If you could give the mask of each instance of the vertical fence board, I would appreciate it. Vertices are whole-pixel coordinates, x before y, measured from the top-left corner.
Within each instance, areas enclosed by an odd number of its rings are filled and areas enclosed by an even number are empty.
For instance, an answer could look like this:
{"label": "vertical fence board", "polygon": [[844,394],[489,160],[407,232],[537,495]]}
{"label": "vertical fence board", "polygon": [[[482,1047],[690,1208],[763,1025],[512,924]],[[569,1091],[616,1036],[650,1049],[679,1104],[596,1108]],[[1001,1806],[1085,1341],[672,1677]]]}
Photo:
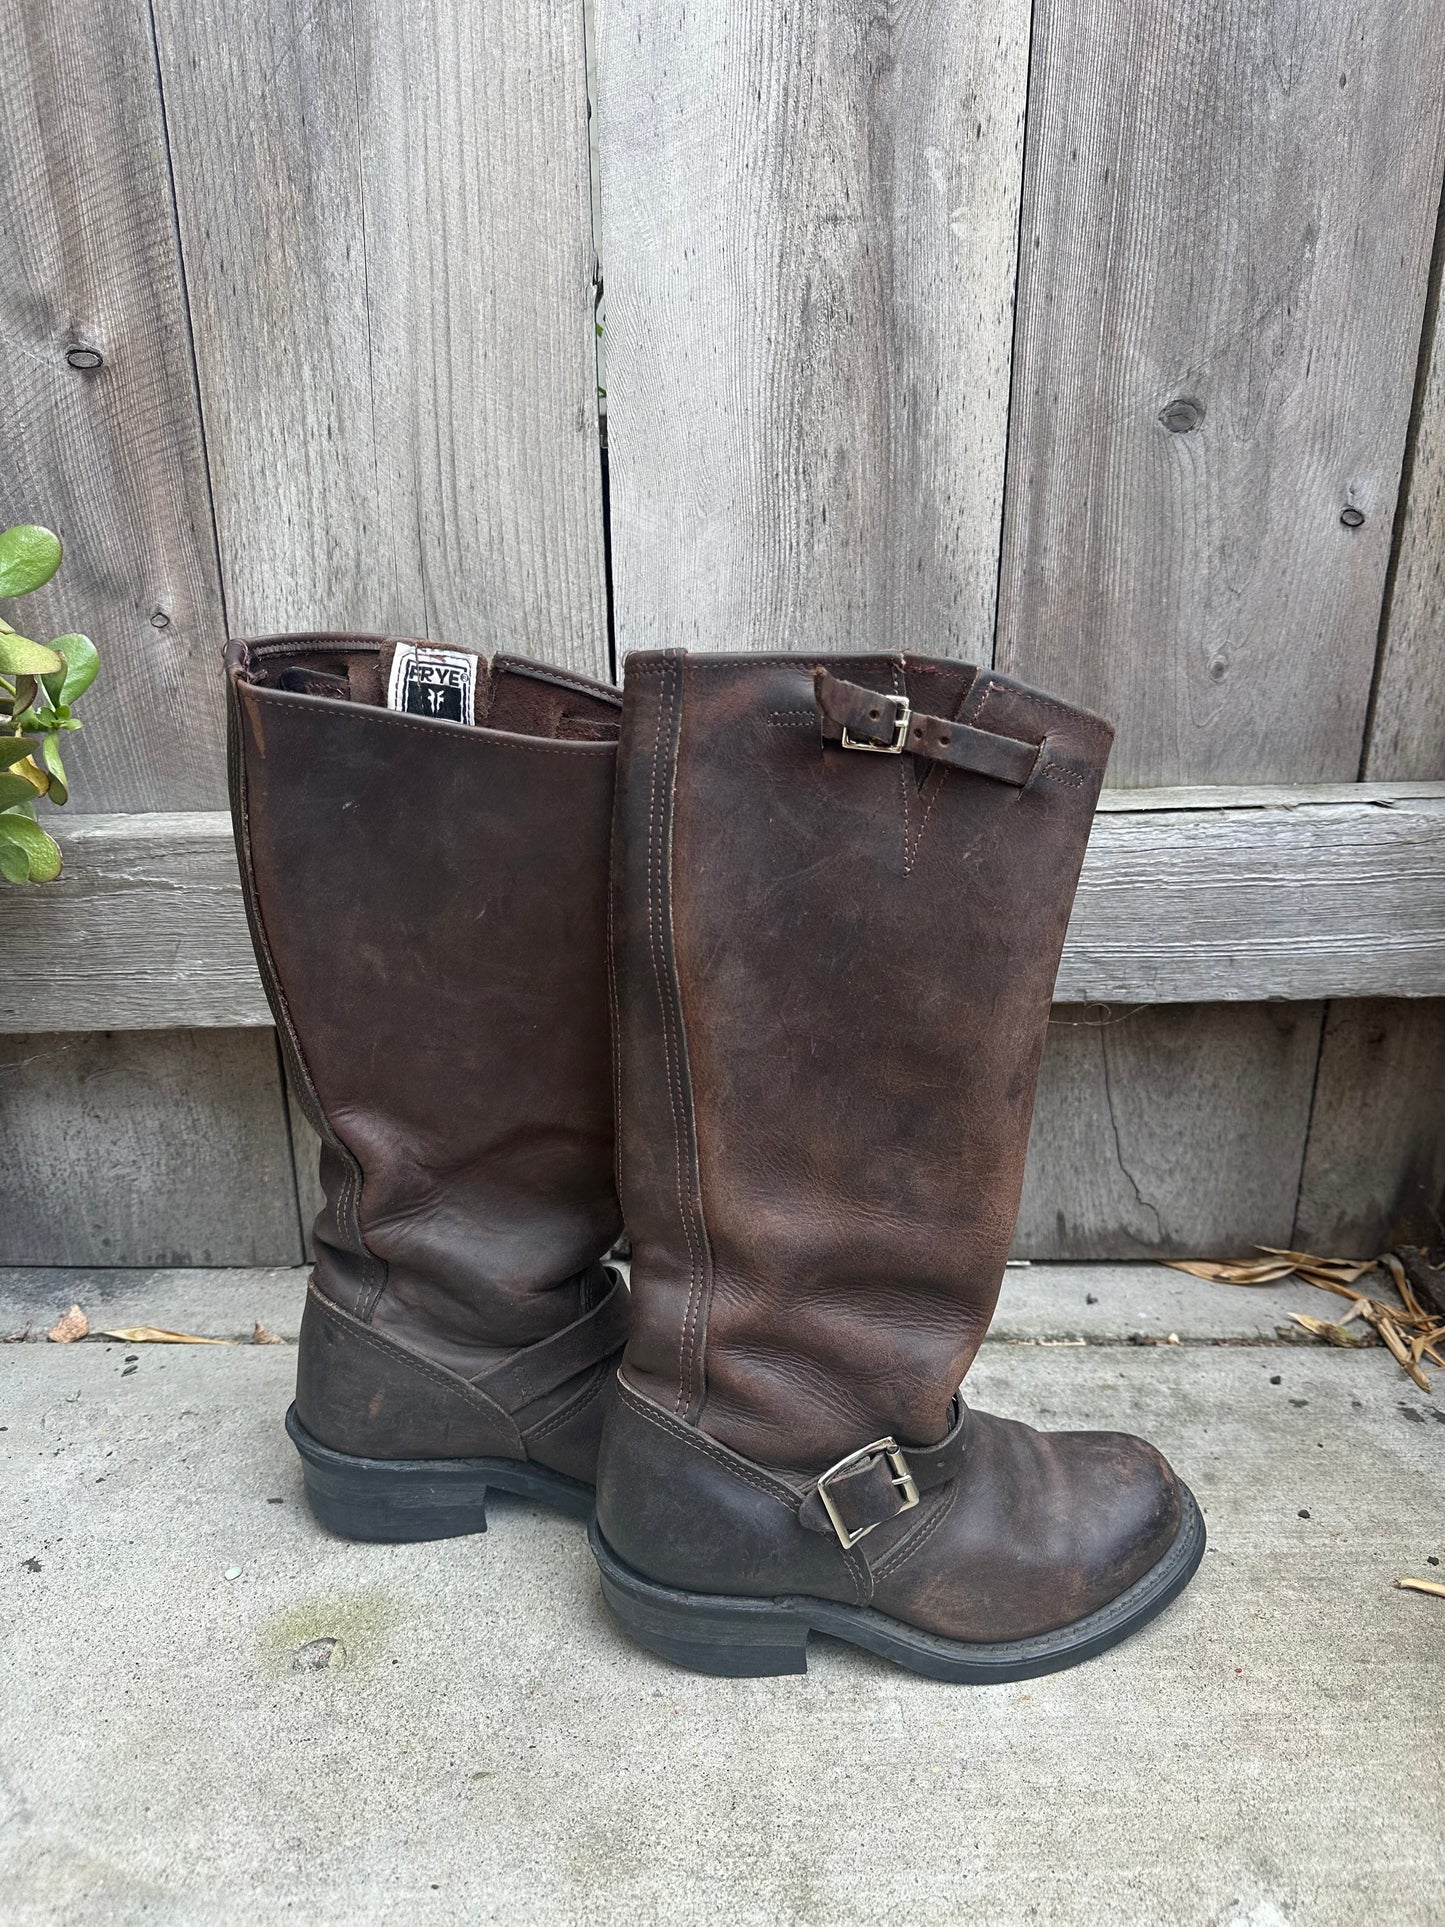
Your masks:
{"label": "vertical fence board", "polygon": [[1329,1254],[1371,1256],[1395,1242],[1445,1243],[1445,1000],[1355,1000],[1331,1004],[1327,1017],[1293,1246]]}
{"label": "vertical fence board", "polygon": [[[0,296],[0,525],[25,519],[55,526],[66,545],[66,562],[55,584],[5,611],[16,627],[41,637],[78,628],[92,635],[103,653],[103,674],[84,702],[85,733],[68,739],[66,754],[77,804],[91,811],[209,808],[222,805],[225,795],[218,659],[223,626],[197,403],[148,12],[143,0],[34,0],[8,10],[0,51],[0,230],[4,259]],[[99,367],[72,367],[68,353],[98,351]]]}
{"label": "vertical fence board", "polygon": [[903,7],[843,0],[788,7],[769,0],[722,0],[702,8],[675,0],[601,0],[599,62],[608,402],[617,634],[620,647],[899,649],[987,656],[995,603],[1028,32],[1028,0],[981,8],[924,0]]}
{"label": "vertical fence board", "polygon": [[597,674],[607,666],[593,319],[593,261],[582,0],[517,0],[503,7],[448,0],[155,0],[180,215],[231,620],[238,629],[380,627],[531,653]]}
{"label": "vertical fence board", "polygon": [[0,1039],[0,1135],[7,1152],[0,1164],[0,1263],[22,1265],[287,1265],[301,1261],[301,1238],[273,1031],[251,1030],[40,1035]]}
{"label": "vertical fence board", "polygon": [[1328,0],[1309,8],[1266,0],[1138,6],[1131,0],[1039,0],[1035,29],[998,663],[1109,714],[1121,725],[1111,779],[1122,786],[1192,782],[1353,780],[1357,772],[1439,193],[1444,113],[1437,0]]}
{"label": "vertical fence board", "polygon": [[1015,1251],[1032,1259],[1125,1259],[1152,1256],[1233,1256],[1258,1242],[1287,1246],[1294,1218],[1322,1016],[1318,1002],[1217,1006],[1153,1006],[1130,1011],[1081,1005],[1056,1007],[1046,1046]]}
{"label": "vertical fence board", "polygon": [[[1432,780],[1445,777],[1445,333],[1437,309],[1416,430],[1408,496],[1401,509],[1399,553],[1393,583],[1364,772],[1370,780]],[[1439,247],[1445,252],[1444,227]]]}

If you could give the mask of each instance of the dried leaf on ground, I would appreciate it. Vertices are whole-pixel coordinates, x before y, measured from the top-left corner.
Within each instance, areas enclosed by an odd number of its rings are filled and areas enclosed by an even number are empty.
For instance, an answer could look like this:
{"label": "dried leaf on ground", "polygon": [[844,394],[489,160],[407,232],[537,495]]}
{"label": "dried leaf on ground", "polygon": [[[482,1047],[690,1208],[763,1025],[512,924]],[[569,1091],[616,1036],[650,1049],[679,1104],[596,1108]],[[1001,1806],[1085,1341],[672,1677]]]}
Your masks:
{"label": "dried leaf on ground", "polygon": [[[1332,1258],[1260,1245],[1265,1259],[1210,1263],[1174,1261],[1172,1267],[1208,1281],[1252,1285],[1272,1283],[1292,1277],[1349,1301],[1349,1309],[1337,1322],[1293,1313],[1294,1322],[1313,1336],[1333,1345],[1357,1348],[1374,1342],[1373,1338],[1346,1333],[1344,1327],[1358,1317],[1376,1333],[1414,1383],[1427,1393],[1434,1390],[1422,1367],[1425,1358],[1438,1366],[1445,1362],[1445,1319],[1423,1300],[1415,1285],[1433,1283],[1433,1272],[1418,1261],[1425,1255],[1410,1247],[1369,1260]],[[1401,1301],[1397,1306],[1356,1288],[1356,1281],[1372,1270],[1383,1270],[1393,1281]]]}
{"label": "dried leaf on ground", "polygon": [[251,1342],[258,1345],[279,1345],[285,1342],[282,1338],[268,1329],[259,1321],[255,1321]]}
{"label": "dried leaf on ground", "polygon": [[1345,1331],[1341,1323],[1334,1323],[1305,1314],[1296,1313],[1291,1315],[1295,1323],[1313,1335],[1332,1345],[1342,1348],[1367,1348],[1377,1342],[1373,1334],[1362,1333],[1357,1335]]}
{"label": "dried leaf on ground", "polygon": [[1445,1584],[1403,1576],[1395,1581],[1395,1586],[1399,1589],[1415,1591],[1439,1597],[1445,1598]]}
{"label": "dried leaf on ground", "polygon": [[1417,1385],[1428,1393],[1431,1389],[1430,1382],[1424,1373],[1411,1359],[1408,1347],[1394,1320],[1386,1314],[1375,1319],[1376,1327],[1385,1343],[1402,1367]]}
{"label": "dried leaf on ground", "polygon": [[171,1344],[229,1345],[237,1340],[178,1332],[146,1326],[106,1330],[102,1335],[107,1338],[130,1344],[142,1344],[146,1343]]}
{"label": "dried leaf on ground", "polygon": [[50,1341],[63,1344],[72,1343],[85,1338],[89,1332],[89,1323],[86,1315],[78,1305],[73,1304],[48,1332],[47,1336]]}
{"label": "dried leaf on ground", "polygon": [[1445,1245],[1425,1248],[1401,1245],[1393,1256],[1414,1293],[1437,1318],[1445,1319]]}
{"label": "dried leaf on ground", "polygon": [[1276,1260],[1220,1263],[1196,1261],[1170,1261],[1170,1268],[1179,1270],[1207,1281],[1246,1285],[1263,1285],[1276,1282],[1290,1275],[1295,1268],[1293,1264]]}

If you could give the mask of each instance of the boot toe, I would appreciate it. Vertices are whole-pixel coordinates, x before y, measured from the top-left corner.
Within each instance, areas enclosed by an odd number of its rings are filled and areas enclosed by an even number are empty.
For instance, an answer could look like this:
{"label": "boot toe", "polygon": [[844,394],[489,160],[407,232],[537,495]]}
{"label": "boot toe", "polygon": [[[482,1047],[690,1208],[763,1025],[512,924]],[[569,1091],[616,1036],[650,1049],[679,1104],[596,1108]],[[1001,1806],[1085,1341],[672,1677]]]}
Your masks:
{"label": "boot toe", "polygon": [[1011,1641],[1058,1630],[1110,1604],[1165,1557],[1180,1529],[1185,1510],[1180,1485],[1165,1458],[1143,1440],[1122,1433],[1041,1433],[1021,1424],[975,1413],[967,1461],[959,1477],[906,1537],[895,1544],[877,1575],[874,1605],[920,1628],[952,1639],[983,1642]]}
{"label": "boot toe", "polygon": [[1107,1603],[1137,1581],[1167,1553],[1179,1530],[1184,1511],[1180,1484],[1169,1463],[1157,1449],[1140,1438],[1122,1432],[1056,1434],[1059,1449],[1070,1459],[1079,1535],[1078,1558],[1087,1589],[1084,1613]]}

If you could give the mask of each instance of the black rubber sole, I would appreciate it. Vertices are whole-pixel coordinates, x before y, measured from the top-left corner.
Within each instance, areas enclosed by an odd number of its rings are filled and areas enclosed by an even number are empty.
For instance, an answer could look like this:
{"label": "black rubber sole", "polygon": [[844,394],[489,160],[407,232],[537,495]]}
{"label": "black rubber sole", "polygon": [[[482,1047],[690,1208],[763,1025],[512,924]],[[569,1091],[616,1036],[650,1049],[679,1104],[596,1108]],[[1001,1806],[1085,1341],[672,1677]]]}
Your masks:
{"label": "black rubber sole", "polygon": [[347,1539],[394,1543],[421,1542],[487,1531],[486,1499],[490,1488],[519,1495],[581,1520],[593,1516],[594,1489],[535,1463],[489,1458],[404,1461],[371,1459],[336,1452],[320,1444],[299,1421],[293,1404],[286,1414],[286,1429],[302,1460],[306,1496],[313,1515],[325,1529]]}
{"label": "black rubber sole", "polygon": [[589,1534],[607,1605],[621,1627],[637,1642],[659,1656],[689,1670],[724,1677],[757,1677],[806,1673],[808,1638],[813,1631],[845,1640],[926,1677],[954,1683],[1008,1683],[1066,1669],[1108,1650],[1154,1618],[1183,1590],[1201,1562],[1206,1542],[1204,1522],[1192,1494],[1184,1487],[1185,1515],[1171,1549],[1123,1594],[1091,1615],[1049,1633],[991,1644],[958,1641],[921,1631],[878,1611],[794,1595],[769,1600],[690,1593],[658,1585],[623,1563],[607,1545],[594,1518]]}

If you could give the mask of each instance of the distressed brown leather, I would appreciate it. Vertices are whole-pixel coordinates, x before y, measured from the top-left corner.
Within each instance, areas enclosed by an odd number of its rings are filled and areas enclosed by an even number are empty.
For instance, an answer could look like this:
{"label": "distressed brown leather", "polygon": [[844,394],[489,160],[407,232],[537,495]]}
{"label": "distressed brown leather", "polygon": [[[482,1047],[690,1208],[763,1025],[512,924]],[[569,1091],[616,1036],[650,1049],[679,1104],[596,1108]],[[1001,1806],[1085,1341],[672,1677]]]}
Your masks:
{"label": "distressed brown leather", "polygon": [[[1112,733],[1101,719],[966,663],[905,657],[806,658],[667,654],[630,657],[618,775],[613,892],[620,1076],[619,1181],[633,1247],[633,1330],[604,1440],[597,1522],[610,1547],[647,1576],[682,1589],[760,1595],[790,1591],[867,1604],[946,1637],[993,1640],[1057,1628],[1113,1598],[1167,1551],[1183,1517],[1176,1481],[1152,1447],[1115,1434],[1046,1436],[953,1404],[994,1308],[1018,1207],[1037,1073],[1062,943]],[[819,1499],[819,1478],[836,1460],[886,1438],[902,1445],[918,1486],[915,1504],[877,1452],[828,1483],[846,1531],[866,1534],[847,1548]],[[843,746],[843,732],[870,740],[899,754]]]}
{"label": "distressed brown leather", "polygon": [[614,690],[505,656],[479,666],[475,727],[389,711],[383,701],[393,640],[348,634],[233,642],[227,650],[233,815],[252,934],[294,1087],[323,1142],[316,1264],[300,1350],[297,1403],[302,1425],[331,1449],[369,1457],[530,1456],[573,1477],[592,1478],[604,1385],[625,1331],[625,1300],[599,1262],[617,1237],[606,951],[606,878],[619,700]]}

